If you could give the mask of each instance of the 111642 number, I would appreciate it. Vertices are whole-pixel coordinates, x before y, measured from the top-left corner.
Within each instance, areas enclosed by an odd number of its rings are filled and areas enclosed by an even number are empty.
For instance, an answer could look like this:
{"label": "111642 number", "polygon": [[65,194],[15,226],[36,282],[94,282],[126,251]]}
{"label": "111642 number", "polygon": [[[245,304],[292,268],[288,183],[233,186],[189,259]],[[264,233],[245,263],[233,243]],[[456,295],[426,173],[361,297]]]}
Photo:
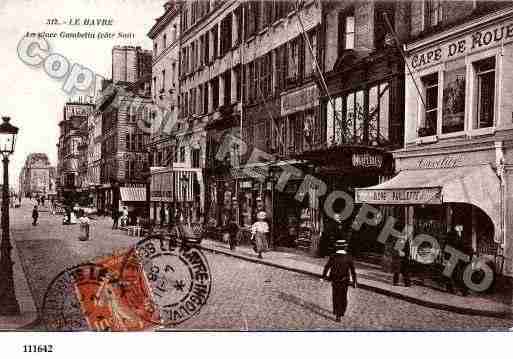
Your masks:
{"label": "111642 number", "polygon": [[23,345],[23,352],[28,353],[33,353],[50,352],[54,352],[54,346],[52,345]]}

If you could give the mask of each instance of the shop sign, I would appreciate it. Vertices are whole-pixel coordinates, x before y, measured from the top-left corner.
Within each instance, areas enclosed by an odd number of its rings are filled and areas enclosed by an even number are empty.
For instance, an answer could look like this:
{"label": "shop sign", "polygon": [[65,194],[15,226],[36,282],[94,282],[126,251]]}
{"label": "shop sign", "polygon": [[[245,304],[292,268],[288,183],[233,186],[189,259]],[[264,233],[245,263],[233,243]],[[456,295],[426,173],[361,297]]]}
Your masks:
{"label": "shop sign", "polygon": [[357,189],[355,194],[357,203],[382,204],[441,204],[442,200],[441,187],[434,187],[430,188],[419,188],[397,189]]}
{"label": "shop sign", "polygon": [[352,166],[356,168],[381,168],[383,164],[383,156],[379,154],[361,153],[353,153],[352,158]]}
{"label": "shop sign", "polygon": [[494,25],[486,29],[475,31],[466,36],[436,47],[428,49],[420,53],[410,56],[408,61],[413,69],[416,69],[436,64],[441,62],[448,61],[475,52],[491,47],[500,45],[502,42],[513,40],[513,23]]}
{"label": "shop sign", "polygon": [[312,108],[318,106],[319,102],[319,92],[317,86],[310,86],[294,92],[286,94],[282,96],[281,105],[281,114],[282,116]]}
{"label": "shop sign", "polygon": [[461,166],[464,164],[464,159],[462,155],[451,156],[447,156],[430,158],[419,158],[417,164],[417,168],[422,169],[427,169],[448,168],[453,168]]}

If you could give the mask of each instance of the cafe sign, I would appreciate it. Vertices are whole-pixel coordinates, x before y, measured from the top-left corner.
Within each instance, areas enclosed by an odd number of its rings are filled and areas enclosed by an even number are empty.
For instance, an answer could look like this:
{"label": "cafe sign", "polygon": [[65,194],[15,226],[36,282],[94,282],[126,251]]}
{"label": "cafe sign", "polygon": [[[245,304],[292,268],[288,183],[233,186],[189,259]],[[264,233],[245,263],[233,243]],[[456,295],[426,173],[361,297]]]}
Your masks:
{"label": "cafe sign", "polygon": [[355,168],[381,168],[383,164],[383,157],[381,154],[361,153],[353,153],[352,158],[352,166]]}
{"label": "cafe sign", "polygon": [[391,189],[356,189],[355,198],[356,203],[381,204],[398,205],[402,204],[406,205],[435,204],[442,204],[442,187],[428,187],[426,188],[413,188]]}
{"label": "cafe sign", "polygon": [[463,37],[442,45],[424,50],[409,57],[407,61],[413,69],[418,69],[447,61],[489,48],[500,45],[504,42],[513,41],[513,22],[496,25],[488,28],[475,31]]}

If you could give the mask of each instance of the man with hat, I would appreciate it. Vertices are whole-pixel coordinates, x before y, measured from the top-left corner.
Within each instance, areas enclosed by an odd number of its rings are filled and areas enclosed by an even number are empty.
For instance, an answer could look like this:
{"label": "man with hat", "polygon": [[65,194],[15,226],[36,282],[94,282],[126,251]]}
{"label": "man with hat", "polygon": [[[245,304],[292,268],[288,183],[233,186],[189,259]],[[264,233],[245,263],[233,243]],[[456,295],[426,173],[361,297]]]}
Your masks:
{"label": "man with hat", "polygon": [[326,278],[332,282],[333,311],[336,317],[336,321],[340,322],[341,317],[344,316],[347,306],[347,291],[350,284],[350,278],[355,289],[357,286],[357,282],[356,273],[352,257],[347,252],[348,242],[345,240],[337,240],[335,244],[335,253],[331,255],[327,263],[324,268],[321,281]]}

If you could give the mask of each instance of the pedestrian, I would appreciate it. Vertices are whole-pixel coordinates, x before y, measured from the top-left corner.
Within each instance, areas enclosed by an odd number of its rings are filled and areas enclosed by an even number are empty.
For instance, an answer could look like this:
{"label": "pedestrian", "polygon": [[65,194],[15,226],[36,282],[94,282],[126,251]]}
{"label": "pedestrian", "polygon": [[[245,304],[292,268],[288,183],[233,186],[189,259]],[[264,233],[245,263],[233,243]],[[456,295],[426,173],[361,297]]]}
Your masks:
{"label": "pedestrian", "polygon": [[[409,241],[406,237],[401,239],[399,239],[392,250],[392,261],[393,283],[394,286],[400,285],[399,284],[400,275],[402,275],[405,287],[409,287],[411,284],[409,272],[409,266],[410,248]],[[402,248],[399,247],[402,246]]]}
{"label": "pedestrian", "polygon": [[113,208],[112,210],[112,214],[113,224],[112,229],[118,229],[118,225],[119,219],[120,214],[117,208]]}
{"label": "pedestrian", "polygon": [[36,204],[33,209],[32,214],[33,221],[32,225],[35,226],[37,225],[37,221],[39,216],[38,207]]}
{"label": "pedestrian", "polygon": [[347,253],[348,242],[344,240],[338,240],[335,245],[336,251],[330,257],[323,270],[321,281],[326,279],[332,282],[332,291],[333,311],[337,322],[340,322],[342,316],[344,316],[347,308],[347,292],[352,278],[352,284],[355,289],[357,286],[357,280],[356,273],[352,256]]}
{"label": "pedestrian", "polygon": [[[468,295],[468,288],[464,282],[463,278],[466,265],[464,261],[459,260],[454,267],[453,271],[451,275],[447,277],[446,284],[447,291],[452,294],[456,294],[456,290],[460,290],[459,291],[463,297]],[[448,245],[460,252],[468,256],[473,252],[465,242],[463,236],[463,225],[456,225],[447,235],[447,241],[446,245]],[[449,253],[447,250],[445,253]]]}
{"label": "pedestrian", "polygon": [[229,246],[232,251],[236,249],[237,242],[237,238],[238,230],[239,230],[238,225],[234,220],[230,220],[226,226],[224,228],[224,234],[228,236],[228,240]]}
{"label": "pedestrian", "polygon": [[258,258],[262,258],[262,253],[268,251],[268,241],[269,227],[266,221],[266,212],[262,211],[257,213],[257,221],[253,224],[251,229],[252,235],[252,241],[253,239],[255,244],[254,249],[258,254]]}
{"label": "pedestrian", "polygon": [[43,196],[45,195],[41,196],[40,201],[41,201],[41,205],[44,206],[45,202],[45,197]]}
{"label": "pedestrian", "polygon": [[89,240],[90,236],[90,221],[89,219],[83,210],[81,210],[79,216],[80,227],[80,231],[79,240],[81,241],[85,241]]}

